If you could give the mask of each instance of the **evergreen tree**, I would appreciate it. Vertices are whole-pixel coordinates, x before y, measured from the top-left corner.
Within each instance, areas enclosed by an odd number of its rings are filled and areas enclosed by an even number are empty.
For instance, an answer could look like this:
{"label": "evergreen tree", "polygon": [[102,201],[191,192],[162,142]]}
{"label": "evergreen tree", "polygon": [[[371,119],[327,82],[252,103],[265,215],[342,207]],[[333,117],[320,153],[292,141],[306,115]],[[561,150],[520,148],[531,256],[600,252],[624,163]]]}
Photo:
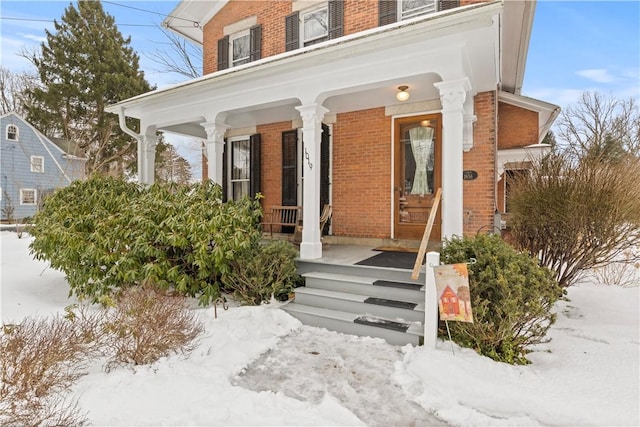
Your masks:
{"label": "evergreen tree", "polygon": [[188,161],[179,154],[175,147],[165,142],[162,134],[156,148],[156,156],[155,179],[159,182],[170,182],[184,184],[191,182],[191,166]]}
{"label": "evergreen tree", "polygon": [[[139,57],[130,46],[130,37],[125,39],[117,28],[114,18],[105,12],[100,1],[79,1],[75,7],[72,3],[66,8],[60,22],[54,20],[55,32],[46,31],[46,42],[41,43],[41,51],[29,58],[37,68],[41,86],[27,90],[26,98],[27,119],[47,135],[62,137],[76,144],[82,152],[72,153],[88,158],[87,173],[106,173],[118,175],[135,171],[136,142],[119,128],[117,116],[104,112],[105,106],[148,91],[152,89],[139,68]],[[131,119],[127,125],[138,132],[139,124]]]}

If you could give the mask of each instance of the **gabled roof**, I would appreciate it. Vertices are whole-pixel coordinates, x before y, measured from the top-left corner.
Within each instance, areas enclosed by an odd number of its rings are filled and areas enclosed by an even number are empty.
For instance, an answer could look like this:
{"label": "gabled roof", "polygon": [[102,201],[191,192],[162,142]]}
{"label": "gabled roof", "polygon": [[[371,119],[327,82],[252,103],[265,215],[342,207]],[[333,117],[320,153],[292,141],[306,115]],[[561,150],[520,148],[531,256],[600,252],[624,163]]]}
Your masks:
{"label": "gabled roof", "polygon": [[[487,3],[502,3],[504,8],[501,26],[501,38],[502,42],[500,63],[501,73],[501,90],[516,94],[520,94],[523,82],[527,56],[535,9],[536,0],[503,1]],[[203,28],[230,0],[207,1],[191,0],[182,0],[161,25],[195,44],[203,45]],[[467,6],[451,10],[454,12],[458,10],[462,12]]]}
{"label": "gabled roof", "polygon": [[62,153],[65,158],[74,160],[87,161],[88,159],[78,156],[76,151],[68,149],[77,146],[71,142],[61,138],[47,137],[24,118],[20,115],[14,112],[10,112],[0,116],[0,120],[10,117],[20,121],[34,132],[38,139],[47,151],[51,154],[50,148]]}

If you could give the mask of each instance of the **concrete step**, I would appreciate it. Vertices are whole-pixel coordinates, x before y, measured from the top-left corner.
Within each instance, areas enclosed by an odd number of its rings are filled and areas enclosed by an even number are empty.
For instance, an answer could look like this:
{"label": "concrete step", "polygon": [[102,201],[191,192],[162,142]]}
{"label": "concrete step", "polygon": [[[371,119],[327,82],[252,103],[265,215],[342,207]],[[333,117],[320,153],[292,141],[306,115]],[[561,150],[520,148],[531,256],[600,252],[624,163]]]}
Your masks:
{"label": "concrete step", "polygon": [[310,272],[302,274],[305,279],[306,287],[367,296],[397,301],[411,302],[420,304],[424,302],[424,286],[416,282],[401,282],[370,277],[358,276],[325,272]]}
{"label": "concrete step", "polygon": [[303,287],[295,289],[295,302],[299,304],[318,307],[364,315],[371,315],[380,317],[391,320],[411,321],[424,322],[424,302],[419,303],[372,297],[368,295],[360,295],[317,288]]}
{"label": "concrete step", "polygon": [[418,322],[407,322],[393,321],[375,316],[367,316],[343,311],[305,305],[297,302],[292,302],[285,305],[283,309],[306,325],[320,327],[339,332],[361,336],[379,337],[394,345],[404,345],[408,344],[419,345],[423,332],[423,325]]}
{"label": "concrete step", "polygon": [[412,270],[410,270],[382,267],[342,264],[326,262],[321,260],[301,260],[296,260],[298,273],[302,275],[311,272],[327,272],[337,274],[343,274],[353,276],[372,277],[381,280],[388,280],[419,284],[423,285],[425,282],[425,268],[423,266],[417,279],[411,279]]}

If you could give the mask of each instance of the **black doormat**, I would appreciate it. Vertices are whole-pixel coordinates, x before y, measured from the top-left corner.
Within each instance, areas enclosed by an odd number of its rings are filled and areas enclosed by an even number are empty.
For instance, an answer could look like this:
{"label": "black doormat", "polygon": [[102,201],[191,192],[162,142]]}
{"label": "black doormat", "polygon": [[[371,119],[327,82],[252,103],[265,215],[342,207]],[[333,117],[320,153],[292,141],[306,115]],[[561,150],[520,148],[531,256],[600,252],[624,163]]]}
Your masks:
{"label": "black doormat", "polygon": [[395,268],[406,269],[412,270],[414,266],[417,255],[416,253],[406,252],[384,251],[371,257],[356,263],[356,265],[360,265]]}

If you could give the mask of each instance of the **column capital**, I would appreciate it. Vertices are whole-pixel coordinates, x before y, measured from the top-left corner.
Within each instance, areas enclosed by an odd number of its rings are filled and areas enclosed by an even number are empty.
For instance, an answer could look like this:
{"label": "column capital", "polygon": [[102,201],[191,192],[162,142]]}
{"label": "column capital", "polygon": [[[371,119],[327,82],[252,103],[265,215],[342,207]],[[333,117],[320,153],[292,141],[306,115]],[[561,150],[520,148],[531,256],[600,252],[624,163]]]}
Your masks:
{"label": "column capital", "polygon": [[320,125],[325,114],[329,112],[329,110],[320,104],[313,103],[295,107],[299,112],[303,121],[303,130],[310,128],[315,127]]}
{"label": "column capital", "polygon": [[467,94],[471,89],[471,84],[468,78],[465,78],[434,83],[434,86],[439,90],[442,106],[442,112],[451,111],[462,111],[463,109]]}
{"label": "column capital", "polygon": [[206,122],[200,124],[204,129],[207,135],[207,143],[213,142],[220,143],[224,143],[224,136],[226,131],[231,127],[223,123],[217,122]]}

